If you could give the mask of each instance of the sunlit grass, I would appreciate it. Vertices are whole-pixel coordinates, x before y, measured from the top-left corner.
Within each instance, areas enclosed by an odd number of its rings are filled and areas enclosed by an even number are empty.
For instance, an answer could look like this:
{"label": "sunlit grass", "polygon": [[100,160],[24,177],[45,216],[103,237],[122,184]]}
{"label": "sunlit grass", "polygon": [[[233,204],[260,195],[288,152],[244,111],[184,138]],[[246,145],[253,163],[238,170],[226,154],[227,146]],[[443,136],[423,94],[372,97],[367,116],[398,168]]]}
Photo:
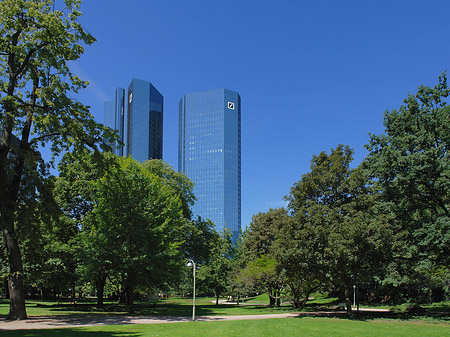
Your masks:
{"label": "sunlit grass", "polygon": [[[161,300],[156,303],[140,302],[136,302],[131,314],[128,306],[120,305],[115,302],[105,302],[103,308],[97,308],[95,301],[91,300],[79,301],[75,304],[67,301],[56,302],[42,301],[27,301],[27,312],[29,316],[73,315],[100,314],[120,315],[127,314],[146,316],[190,316],[192,313],[192,299],[175,297]],[[264,304],[248,306],[229,304],[223,304],[215,305],[214,298],[200,298],[196,298],[196,315],[200,316],[221,315],[247,315],[260,314],[281,313],[294,311],[293,307],[271,308]],[[0,316],[6,316],[9,309],[9,304],[7,300],[0,300]]]}
{"label": "sunlit grass", "polygon": [[226,337],[231,336],[274,336],[297,336],[301,337],[324,336],[346,337],[351,336],[365,336],[370,337],[374,336],[395,337],[405,336],[414,337],[432,337],[449,336],[450,330],[450,325],[445,323],[433,324],[422,322],[378,321],[362,321],[322,318],[287,318],[283,319],[249,320],[209,322],[196,322],[161,324],[145,324],[110,326],[74,328],[43,330],[2,331],[2,337],[15,337],[19,336],[34,337],[57,337],[61,336],[74,337],[86,336],[115,337],[172,336],[212,336],[217,337],[222,336]]}

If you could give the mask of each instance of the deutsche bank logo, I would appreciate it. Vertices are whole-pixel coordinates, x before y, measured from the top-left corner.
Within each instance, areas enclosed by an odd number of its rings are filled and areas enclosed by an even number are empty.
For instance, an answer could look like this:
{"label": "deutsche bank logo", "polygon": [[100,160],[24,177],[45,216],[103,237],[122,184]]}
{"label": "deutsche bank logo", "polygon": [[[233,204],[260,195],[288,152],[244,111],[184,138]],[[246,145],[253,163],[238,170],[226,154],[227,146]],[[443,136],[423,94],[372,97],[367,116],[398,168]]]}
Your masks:
{"label": "deutsche bank logo", "polygon": [[228,109],[234,110],[235,108],[235,106],[233,102],[228,102]]}

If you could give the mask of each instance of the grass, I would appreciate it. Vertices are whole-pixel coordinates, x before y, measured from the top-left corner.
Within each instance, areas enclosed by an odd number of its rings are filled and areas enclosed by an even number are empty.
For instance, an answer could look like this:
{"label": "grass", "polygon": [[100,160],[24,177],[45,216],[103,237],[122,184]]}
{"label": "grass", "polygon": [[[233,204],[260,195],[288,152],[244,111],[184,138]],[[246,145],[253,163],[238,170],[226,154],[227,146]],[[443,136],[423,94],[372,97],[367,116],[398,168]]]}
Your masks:
{"label": "grass", "polygon": [[[120,305],[115,302],[106,302],[102,309],[97,308],[94,299],[87,299],[74,304],[68,301],[27,301],[27,312],[29,316],[79,315],[119,315],[130,314],[128,306]],[[247,298],[245,302],[253,305],[242,305],[225,304],[215,305],[215,298],[200,297],[196,299],[196,313],[199,316],[230,315],[243,315],[262,314],[283,313],[297,311],[292,306],[285,302],[281,308],[272,307],[268,307],[268,297],[265,293],[254,297]],[[132,315],[151,316],[182,316],[189,317],[192,313],[192,299],[179,298],[174,297],[167,299],[161,300],[156,303],[146,302],[136,302]],[[319,311],[328,311],[333,309],[338,304],[338,299],[328,297],[322,294],[313,294],[311,299],[306,305],[304,311],[312,312]],[[443,302],[421,307],[427,310],[418,316],[425,316],[438,317],[450,313],[450,302]],[[375,305],[371,304],[367,305],[362,304],[360,308],[377,308],[394,309],[395,314],[406,316],[417,317],[406,312],[406,304],[394,307]],[[0,299],[0,318],[7,315],[9,308],[9,301],[4,299]]]}
{"label": "grass", "polygon": [[[417,336],[450,336],[450,302],[431,304],[424,313],[408,313],[403,310],[389,313],[363,313],[351,316],[339,314],[323,317],[319,314],[312,313],[307,317],[277,319],[179,323],[163,324],[143,324],[37,330],[0,331],[2,337],[16,336],[33,337],[47,336],[52,337],[66,336],[73,337],[93,335],[103,337],[179,336],[269,336]],[[68,302],[55,302],[27,301],[27,311],[30,316],[81,315],[118,315],[129,314],[127,307],[111,302],[106,302],[102,310],[97,309],[93,300],[86,300],[75,304]],[[259,305],[237,305],[223,304],[216,306],[213,298],[196,298],[196,316],[267,314],[295,311],[292,306],[287,305],[280,308],[272,308],[258,303],[268,303],[268,295],[260,295],[246,300]],[[136,302],[134,315],[157,316],[190,316],[192,312],[192,299],[174,298],[161,300],[155,304],[147,302]],[[337,303],[337,299],[314,293],[314,298],[308,302],[305,311],[314,311],[327,310]],[[9,301],[0,299],[0,315],[6,315],[9,308]]]}
{"label": "grass", "polygon": [[336,337],[345,336],[383,336],[387,337],[391,336],[428,337],[450,336],[450,324],[433,324],[425,322],[378,321],[358,321],[341,319],[319,318],[287,318],[285,319],[249,320],[235,321],[205,322],[196,322],[161,324],[121,325],[113,326],[36,330],[27,330],[5,331],[1,332],[2,337],[15,337],[19,336],[28,337],[74,337],[85,336],[108,337],[133,337],[156,336],[212,336],[216,337],[225,336],[298,336],[302,337],[313,336],[332,336]]}
{"label": "grass", "polygon": [[[119,315],[130,314],[127,306],[121,305],[111,302],[105,302],[103,309],[97,309],[94,301],[87,300],[83,302],[79,301],[75,305],[68,302],[27,301],[27,312],[29,316],[77,315],[95,314],[102,315]],[[296,311],[290,306],[278,308],[271,308],[264,304],[248,306],[240,305],[221,304],[216,306],[213,298],[196,298],[196,315],[200,316],[221,315],[246,315],[261,314],[282,313]],[[158,301],[156,304],[145,302],[136,302],[133,314],[144,316],[185,316],[189,317],[192,313],[192,299],[170,298]],[[7,315],[9,308],[9,302],[6,300],[0,300],[0,317]]]}
{"label": "grass", "polygon": [[269,296],[266,294],[260,294],[256,296],[243,298],[244,301],[247,302],[263,302],[267,304],[269,304]]}

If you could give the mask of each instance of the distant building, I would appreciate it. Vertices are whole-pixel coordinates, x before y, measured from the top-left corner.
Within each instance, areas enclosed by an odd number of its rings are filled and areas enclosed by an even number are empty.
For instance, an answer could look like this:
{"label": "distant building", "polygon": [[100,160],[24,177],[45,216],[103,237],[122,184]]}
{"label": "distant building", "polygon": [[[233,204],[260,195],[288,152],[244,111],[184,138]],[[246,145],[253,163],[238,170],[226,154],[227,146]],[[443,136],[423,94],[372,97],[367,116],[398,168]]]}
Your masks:
{"label": "distant building", "polygon": [[225,228],[230,229],[233,235],[233,242],[236,242],[241,228],[241,99],[238,93],[227,89],[220,89],[210,91],[188,94],[179,101],[179,155],[178,159],[179,171],[187,175],[194,183],[194,193],[198,200],[193,208],[193,214],[212,220],[220,231]]}
{"label": "distant building", "polygon": [[162,159],[163,141],[163,97],[160,93],[150,82],[138,79],[133,79],[129,86],[128,90],[127,131],[126,154],[138,161],[142,162],[149,159]]}
{"label": "distant building", "polygon": [[137,79],[131,81],[127,94],[125,89],[121,88],[116,89],[115,99],[104,103],[104,125],[109,127],[114,130],[118,130],[119,139],[125,146],[120,145],[116,140],[111,146],[113,153],[119,156],[130,156],[134,159],[141,162],[150,159],[162,159],[163,137],[163,97],[155,87],[150,82]]}
{"label": "distant building", "polygon": [[[125,104],[125,89],[121,88],[117,88],[115,95],[115,100],[108,101],[104,103],[104,125],[114,130],[117,130],[119,135],[119,139],[121,143],[125,143],[124,136],[124,126]],[[119,156],[123,156],[124,150],[122,144],[121,146],[117,140],[112,144],[110,144],[113,153]]]}

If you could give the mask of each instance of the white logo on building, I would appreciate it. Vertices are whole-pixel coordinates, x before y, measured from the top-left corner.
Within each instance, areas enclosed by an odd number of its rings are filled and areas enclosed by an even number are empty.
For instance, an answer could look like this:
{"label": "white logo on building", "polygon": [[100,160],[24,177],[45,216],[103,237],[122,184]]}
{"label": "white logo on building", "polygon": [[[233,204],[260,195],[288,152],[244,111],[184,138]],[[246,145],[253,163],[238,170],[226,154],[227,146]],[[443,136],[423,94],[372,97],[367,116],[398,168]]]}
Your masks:
{"label": "white logo on building", "polygon": [[228,109],[234,110],[235,108],[235,104],[232,102],[228,102]]}

